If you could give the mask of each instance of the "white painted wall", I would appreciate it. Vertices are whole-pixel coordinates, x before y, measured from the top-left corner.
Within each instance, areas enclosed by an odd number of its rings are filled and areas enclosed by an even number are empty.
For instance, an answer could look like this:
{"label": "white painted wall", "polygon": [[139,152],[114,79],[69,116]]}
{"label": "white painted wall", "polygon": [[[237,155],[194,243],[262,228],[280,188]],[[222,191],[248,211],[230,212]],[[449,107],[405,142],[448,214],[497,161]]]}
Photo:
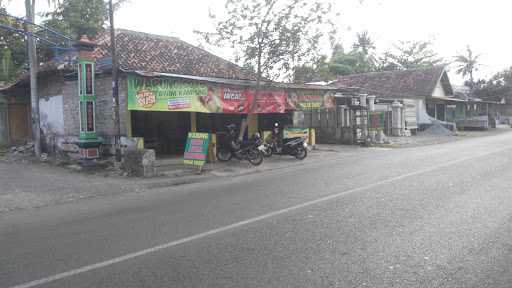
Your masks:
{"label": "white painted wall", "polygon": [[418,102],[422,100],[418,99],[403,99],[404,109],[404,117],[406,129],[410,130],[414,129],[418,129],[418,116],[417,112]]}
{"label": "white painted wall", "polygon": [[441,80],[440,82],[439,80],[436,86],[432,95],[432,96],[436,96],[443,97],[447,96],[441,84]]}
{"label": "white painted wall", "polygon": [[431,124],[432,122],[432,117],[429,116],[427,112],[425,99],[419,99],[416,104],[417,114],[417,121],[418,125],[421,124]]}
{"label": "white painted wall", "polygon": [[41,98],[39,102],[40,108],[40,118],[41,128],[46,135],[64,135],[64,120],[63,97],[62,95],[58,95],[45,98]]}

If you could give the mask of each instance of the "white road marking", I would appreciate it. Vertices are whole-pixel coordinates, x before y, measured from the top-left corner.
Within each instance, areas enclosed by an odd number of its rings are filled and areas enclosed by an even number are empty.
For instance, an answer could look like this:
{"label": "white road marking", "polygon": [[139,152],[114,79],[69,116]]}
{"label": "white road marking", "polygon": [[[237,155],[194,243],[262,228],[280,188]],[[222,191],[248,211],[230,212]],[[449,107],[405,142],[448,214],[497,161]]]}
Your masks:
{"label": "white road marking", "polygon": [[71,270],[51,276],[10,287],[11,288],[30,288],[49,283],[83,273],[102,268],[148,254],[189,242],[207,237],[212,235],[231,230],[270,218],[276,216],[318,204],[324,202],[349,194],[366,190],[385,184],[387,184],[413,176],[426,173],[455,164],[466,161],[511,149],[509,147],[484,153],[474,156],[466,157],[451,161],[413,172],[400,175],[396,177],[376,182],[375,183],[352,189],[293,206],[239,222],[211,230],[205,232],[150,248],[136,252],[131,253],[105,261]]}

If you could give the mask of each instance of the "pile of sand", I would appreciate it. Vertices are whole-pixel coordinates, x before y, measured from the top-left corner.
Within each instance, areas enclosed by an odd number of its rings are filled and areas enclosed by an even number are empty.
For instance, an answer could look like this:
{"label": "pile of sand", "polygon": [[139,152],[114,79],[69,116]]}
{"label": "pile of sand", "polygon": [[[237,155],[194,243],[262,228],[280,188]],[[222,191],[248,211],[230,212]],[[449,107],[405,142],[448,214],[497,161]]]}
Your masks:
{"label": "pile of sand", "polygon": [[448,129],[440,123],[434,123],[434,124],[425,130],[423,131],[418,132],[418,135],[425,136],[455,136],[456,134],[455,132]]}

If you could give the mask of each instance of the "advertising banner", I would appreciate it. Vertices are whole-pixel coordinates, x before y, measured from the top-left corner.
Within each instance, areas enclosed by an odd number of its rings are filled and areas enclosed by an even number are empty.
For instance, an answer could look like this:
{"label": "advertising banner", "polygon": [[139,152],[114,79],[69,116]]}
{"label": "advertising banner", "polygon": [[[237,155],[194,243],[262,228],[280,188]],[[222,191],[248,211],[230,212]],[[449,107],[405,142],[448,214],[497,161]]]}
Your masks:
{"label": "advertising banner", "polygon": [[184,164],[188,165],[199,166],[203,166],[206,161],[208,153],[208,148],[210,140],[210,133],[201,133],[189,132],[188,135],[185,149],[184,158]]}
{"label": "advertising banner", "polygon": [[[261,89],[255,102],[254,100],[255,90],[248,87],[224,85],[210,85],[199,83],[192,83],[180,82],[165,78],[152,78],[129,75],[128,80],[128,110],[156,111],[181,111],[211,113],[239,114],[258,113],[284,113],[286,105],[285,103],[286,99],[284,89]],[[256,105],[255,106],[252,112],[251,109],[252,105]]]}
{"label": "advertising banner", "polygon": [[[286,106],[285,101],[286,97],[284,89],[265,89],[259,91],[257,99],[255,103],[256,107],[254,107],[254,113],[284,113]],[[254,99],[254,91],[252,91],[251,99]]]}
{"label": "advertising banner", "polygon": [[286,109],[291,110],[303,110],[326,109],[330,109],[335,107],[335,99],[333,93],[329,91],[328,92],[321,90],[295,90],[288,93],[286,101]]}
{"label": "advertising banner", "polygon": [[228,114],[245,114],[249,113],[249,110],[252,99],[252,96],[249,89],[243,87],[225,86],[221,86],[220,91],[220,96],[222,108],[222,112]]}
{"label": "advertising banner", "polygon": [[302,138],[306,139],[307,143],[309,140],[309,129],[307,128],[285,128],[283,132],[283,138],[286,139],[298,137],[302,137]]}
{"label": "advertising banner", "polygon": [[177,82],[170,79],[137,77],[130,75],[128,78],[128,110],[158,111],[184,111],[195,112],[214,113],[219,111],[220,104],[213,87],[209,87],[200,83],[191,83]]}

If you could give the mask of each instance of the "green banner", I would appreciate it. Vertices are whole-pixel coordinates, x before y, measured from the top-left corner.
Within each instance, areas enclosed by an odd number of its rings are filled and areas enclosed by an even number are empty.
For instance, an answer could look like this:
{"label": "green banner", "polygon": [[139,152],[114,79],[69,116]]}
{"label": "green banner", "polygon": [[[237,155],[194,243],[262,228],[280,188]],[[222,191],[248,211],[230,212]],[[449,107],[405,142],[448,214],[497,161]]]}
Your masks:
{"label": "green banner", "polygon": [[221,107],[217,94],[214,90],[216,88],[199,83],[191,83],[179,82],[169,79],[159,78],[137,77],[133,75],[128,75],[128,110],[158,111],[182,111],[212,113],[218,112]]}
{"label": "green banner", "polygon": [[201,133],[189,132],[188,135],[185,149],[184,158],[184,164],[196,166],[203,166],[205,163],[207,158],[210,139],[210,133]]}
{"label": "green banner", "polygon": [[334,94],[330,91],[316,90],[298,90],[290,91],[287,96],[286,103],[286,110],[312,110],[327,109],[331,109],[335,108],[336,103],[335,102]]}

